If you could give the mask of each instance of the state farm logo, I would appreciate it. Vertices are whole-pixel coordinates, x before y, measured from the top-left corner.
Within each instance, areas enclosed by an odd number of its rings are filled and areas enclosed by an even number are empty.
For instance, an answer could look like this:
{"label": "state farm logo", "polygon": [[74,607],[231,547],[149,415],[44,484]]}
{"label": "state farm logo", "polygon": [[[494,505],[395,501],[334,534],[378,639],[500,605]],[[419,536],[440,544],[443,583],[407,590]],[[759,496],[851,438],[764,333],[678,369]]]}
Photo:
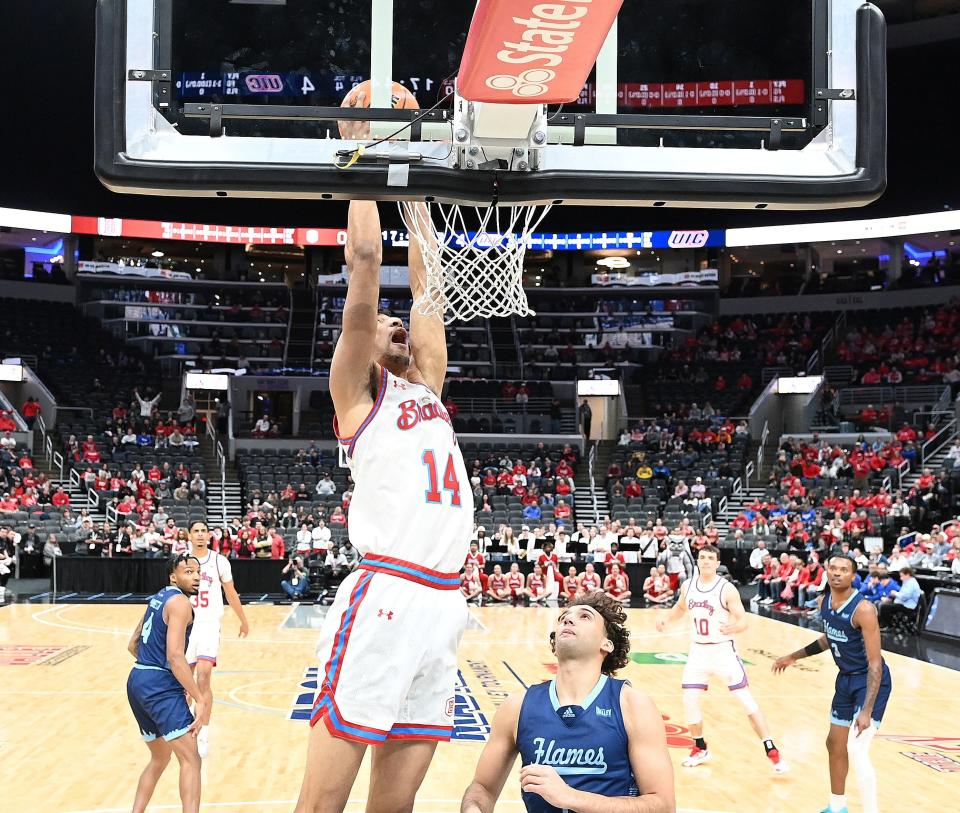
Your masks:
{"label": "state farm logo", "polygon": [[517,75],[501,74],[489,77],[486,81],[486,85],[492,89],[509,91],[515,96],[522,98],[531,98],[545,94],[549,89],[548,83],[556,78],[555,71],[544,68],[538,69],[529,69]]}
{"label": "state farm logo", "polygon": [[493,75],[486,79],[486,85],[492,89],[506,91],[519,98],[534,98],[545,94],[549,89],[548,83],[557,78],[557,73],[550,69],[562,66],[564,55],[575,42],[577,30],[581,28],[583,19],[590,13],[591,9],[582,5],[593,0],[575,0],[568,4],[550,4],[538,3],[530,6],[529,17],[517,16],[512,17],[513,23],[522,28],[515,36],[516,41],[503,40],[503,47],[497,54],[497,61],[511,65],[527,65],[540,62],[544,67],[526,69],[516,74],[505,73]]}
{"label": "state farm logo", "polygon": [[671,248],[700,248],[706,246],[709,240],[710,232],[705,230],[698,231],[676,231],[672,232],[668,240],[668,246]]}

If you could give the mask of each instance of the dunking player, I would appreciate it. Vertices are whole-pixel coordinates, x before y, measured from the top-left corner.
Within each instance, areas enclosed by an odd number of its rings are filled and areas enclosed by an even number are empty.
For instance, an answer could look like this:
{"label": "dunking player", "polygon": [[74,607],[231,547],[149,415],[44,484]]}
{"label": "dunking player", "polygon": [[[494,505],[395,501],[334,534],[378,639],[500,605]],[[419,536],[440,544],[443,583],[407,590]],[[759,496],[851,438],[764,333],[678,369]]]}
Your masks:
{"label": "dunking player", "polygon": [[877,611],[861,592],[852,586],[857,570],[856,562],[848,556],[836,555],[827,560],[828,588],[821,600],[820,615],[826,633],[804,648],[778,659],[772,667],[775,673],[780,673],[800,659],[817,655],[826,650],[830,651],[839,670],[830,715],[831,725],[826,744],[828,749],[831,795],[829,804],[823,813],[847,813],[845,790],[849,764],[853,762],[865,813],[878,813],[877,777],[869,757],[869,747],[882,719],[892,688],[890,672],[882,656]]}
{"label": "dunking player", "polygon": [[530,687],[525,694],[511,696],[497,711],[489,740],[482,752],[473,781],[463,796],[461,813],[492,813],[518,753],[521,757],[520,785],[527,813],[560,813],[564,811],[629,811],[633,813],[673,813],[675,809],[674,779],[662,717],[649,697],[612,675],[627,664],[630,643],[622,605],[599,591],[576,599],[561,612],[550,640],[558,662],[556,679]]}
{"label": "dunking player", "polygon": [[681,585],[679,599],[667,617],[657,621],[657,630],[661,632],[671,623],[688,614],[693,623],[693,638],[682,678],[683,700],[687,724],[696,743],[682,763],[685,767],[694,767],[709,760],[711,755],[703,735],[703,724],[700,703],[702,692],[707,690],[710,674],[719,675],[726,683],[732,695],[740,701],[747,713],[752,727],[762,741],[768,758],[777,774],[789,770],[772,739],[764,716],[751,693],[743,663],[736,651],[734,635],[747,629],[747,616],[737,589],[725,579],[717,575],[720,549],[707,544],[699,552],[697,561],[698,571]]}
{"label": "dunking player", "polygon": [[[451,420],[440,399],[447,363],[445,331],[441,316],[424,316],[412,308],[409,334],[401,319],[378,313],[382,235],[376,203],[352,201],[349,208],[346,259],[350,273],[341,334],[331,363],[330,388],[335,410],[335,429],[356,481],[349,514],[351,538],[363,557],[358,569],[345,579],[325,620],[317,650],[325,674],[313,714],[305,774],[296,812],[343,811],[367,746],[374,745],[367,813],[410,812],[438,743],[451,737],[458,645],[468,617],[458,573],[465,559],[472,529],[473,495]],[[410,241],[409,258],[411,294],[416,302],[425,289],[425,267],[416,241]]]}
{"label": "dunking player", "polygon": [[[192,676],[185,655],[193,621],[193,612],[187,597],[196,595],[201,585],[199,564],[193,556],[177,555],[167,560],[168,584],[149,599],[147,608],[128,644],[128,649],[136,660],[127,682],[128,701],[151,755],[150,762],[140,776],[133,806],[134,813],[145,811],[157,784],[173,753],[180,763],[180,796],[184,813],[196,813],[200,807],[201,762],[195,739],[201,720],[208,713],[207,699]],[[192,716],[184,692],[195,700],[196,717]]]}
{"label": "dunking player", "polygon": [[223,594],[240,620],[239,637],[247,637],[249,627],[242,604],[233,581],[231,564],[228,558],[209,548],[210,533],[206,523],[198,520],[190,524],[189,532],[192,554],[199,561],[201,582],[199,591],[189,599],[194,609],[194,625],[186,655],[189,663],[195,674],[199,686],[206,699],[205,711],[197,737],[198,749],[201,757],[207,757],[209,752],[209,725],[213,699],[211,682],[213,669],[217,663],[221,632],[221,623],[224,612]]}

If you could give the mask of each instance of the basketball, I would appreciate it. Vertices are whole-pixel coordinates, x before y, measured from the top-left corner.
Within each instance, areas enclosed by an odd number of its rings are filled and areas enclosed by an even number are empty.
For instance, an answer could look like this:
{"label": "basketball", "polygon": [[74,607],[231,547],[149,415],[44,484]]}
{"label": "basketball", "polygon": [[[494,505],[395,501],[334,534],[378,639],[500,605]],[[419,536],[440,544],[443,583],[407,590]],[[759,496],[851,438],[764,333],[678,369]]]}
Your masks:
{"label": "basketball", "polygon": [[[372,92],[372,81],[366,80],[353,87],[342,100],[341,107],[371,107]],[[396,109],[418,109],[419,105],[411,92],[406,87],[394,81],[391,86],[391,106]],[[340,133],[343,138],[361,140],[369,138],[370,126],[369,121],[340,121],[338,124]]]}
{"label": "basketball", "polygon": [[[372,96],[372,83],[369,79],[353,87],[344,98],[341,107],[370,107]],[[419,106],[413,94],[404,86],[397,82],[391,82],[391,106],[396,109],[417,109]]]}

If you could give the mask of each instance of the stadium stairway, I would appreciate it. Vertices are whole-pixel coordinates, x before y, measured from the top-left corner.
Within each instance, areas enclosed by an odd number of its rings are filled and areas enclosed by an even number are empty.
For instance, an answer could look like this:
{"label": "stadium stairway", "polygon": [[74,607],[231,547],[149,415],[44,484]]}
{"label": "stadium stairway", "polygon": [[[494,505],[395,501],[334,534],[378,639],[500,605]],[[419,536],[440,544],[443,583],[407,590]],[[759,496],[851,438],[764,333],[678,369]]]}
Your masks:
{"label": "stadium stairway", "polygon": [[724,540],[730,532],[730,525],[734,518],[744,510],[747,505],[764,496],[766,489],[761,486],[754,486],[747,488],[743,488],[739,494],[733,494],[728,499],[725,513],[715,512],[713,516],[713,521],[720,534],[720,539]]}
{"label": "stadium stairway", "polygon": [[934,454],[927,457],[921,465],[913,467],[903,479],[901,486],[905,493],[910,489],[916,485],[922,473],[924,468],[929,468],[935,474],[939,474],[952,446],[957,436],[954,435]]}
{"label": "stadium stairway", "polygon": [[[70,496],[70,507],[75,512],[82,508],[88,508],[88,498],[80,485],[73,484],[69,477],[69,467],[65,466],[64,473],[65,477],[61,479],[59,470],[46,462],[41,432],[35,429],[32,454],[35,470],[44,472],[52,483],[56,486],[62,486]],[[91,517],[98,521],[105,520],[104,510],[102,506],[97,510],[90,509]]]}
{"label": "stadium stairway", "polygon": [[590,443],[586,447],[584,457],[575,479],[576,490],[574,494],[574,509],[576,521],[583,522],[587,525],[597,524],[609,515],[609,506],[607,493],[604,487],[604,478],[616,446],[615,441],[599,441],[595,443],[596,449],[593,484],[596,497],[596,512],[594,508],[593,497],[591,493],[591,481],[588,462]]}
{"label": "stadium stairway", "polygon": [[225,481],[221,482],[215,444],[208,436],[204,435],[201,441],[200,448],[202,453],[207,484],[206,500],[207,518],[208,524],[224,525],[235,517],[241,517],[243,513],[242,494],[239,473],[234,462],[227,457],[225,464]]}

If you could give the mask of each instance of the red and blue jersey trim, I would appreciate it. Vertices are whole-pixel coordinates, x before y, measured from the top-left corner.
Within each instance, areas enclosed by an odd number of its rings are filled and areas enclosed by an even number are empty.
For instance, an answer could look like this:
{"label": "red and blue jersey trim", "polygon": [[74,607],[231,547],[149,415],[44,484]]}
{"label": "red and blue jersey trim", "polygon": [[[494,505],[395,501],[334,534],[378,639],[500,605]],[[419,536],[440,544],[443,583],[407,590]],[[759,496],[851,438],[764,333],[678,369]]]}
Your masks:
{"label": "red and blue jersey trim", "polygon": [[398,723],[393,726],[388,734],[388,739],[405,739],[428,740],[447,741],[451,738],[453,731],[453,726],[426,725],[409,723]]}
{"label": "red and blue jersey trim", "polygon": [[360,563],[359,568],[374,573],[382,573],[411,581],[432,588],[442,590],[458,590],[460,586],[460,577],[458,573],[446,573],[430,569],[417,564],[396,558],[371,554],[366,554]]}
{"label": "red and blue jersey trim", "polygon": [[346,453],[348,457],[352,457],[355,445],[361,434],[370,423],[376,415],[381,405],[385,395],[387,386],[388,374],[386,367],[381,367],[381,373],[379,389],[376,400],[364,420],[354,434],[348,437],[340,437],[336,415],[333,419],[333,427],[335,435],[340,443],[347,446]]}

